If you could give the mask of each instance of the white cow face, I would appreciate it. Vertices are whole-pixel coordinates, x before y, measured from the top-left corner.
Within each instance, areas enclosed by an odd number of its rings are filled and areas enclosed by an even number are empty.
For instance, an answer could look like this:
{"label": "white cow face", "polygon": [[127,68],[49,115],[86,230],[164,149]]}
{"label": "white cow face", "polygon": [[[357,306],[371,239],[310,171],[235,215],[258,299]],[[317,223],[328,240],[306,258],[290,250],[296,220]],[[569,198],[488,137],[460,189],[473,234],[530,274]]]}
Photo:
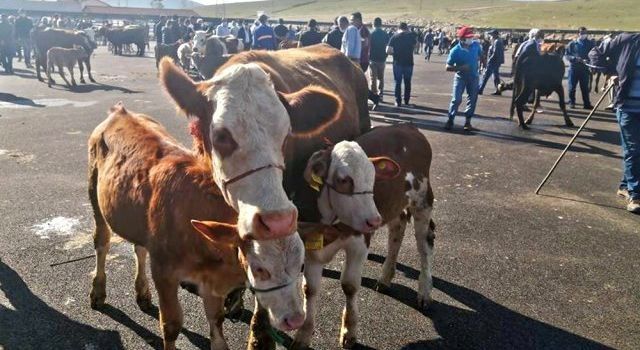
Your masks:
{"label": "white cow face", "polygon": [[257,64],[253,63],[232,65],[222,69],[209,81],[195,84],[168,60],[163,60],[160,67],[163,84],[178,106],[187,114],[196,117],[201,127],[200,133],[211,152],[213,174],[216,182],[222,191],[228,204],[238,212],[238,230],[243,238],[250,236],[257,239],[275,239],[294,233],[297,226],[297,210],[287,197],[282,185],[284,162],[283,150],[288,137],[298,137],[301,133],[306,137],[322,131],[325,126],[337,118],[342,107],[340,100],[333,94],[321,88],[311,86],[287,95],[277,93],[266,72]]}
{"label": "white cow face", "polygon": [[194,49],[198,49],[196,50],[201,53],[204,52],[207,37],[205,31],[195,31],[194,36],[192,40]]}
{"label": "white cow face", "polygon": [[336,219],[358,231],[365,232],[372,232],[382,224],[382,219],[375,205],[373,192],[376,179],[391,179],[398,175],[400,169],[396,162],[386,157],[368,158],[365,152],[356,142],[342,141],[329,150],[318,151],[310,158],[305,173],[305,177],[309,183],[315,183],[322,186],[318,204],[319,209],[325,224],[330,224]]}
{"label": "white cow face", "polygon": [[266,309],[269,315],[271,325],[283,331],[289,331],[299,328],[305,320],[302,292],[302,268],[304,260],[304,244],[297,233],[279,239],[260,241],[249,239],[242,240],[236,230],[236,226],[214,222],[192,220],[193,226],[209,240],[215,243],[239,247],[239,260],[247,275],[248,284],[262,307]]}

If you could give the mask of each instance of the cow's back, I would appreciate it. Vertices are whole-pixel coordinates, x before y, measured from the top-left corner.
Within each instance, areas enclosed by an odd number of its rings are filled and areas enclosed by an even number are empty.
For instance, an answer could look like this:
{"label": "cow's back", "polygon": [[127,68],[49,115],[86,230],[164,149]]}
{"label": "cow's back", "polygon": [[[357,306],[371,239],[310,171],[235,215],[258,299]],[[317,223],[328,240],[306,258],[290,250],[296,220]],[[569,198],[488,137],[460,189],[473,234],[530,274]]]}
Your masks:
{"label": "cow's back", "polygon": [[357,138],[356,141],[370,158],[385,156],[393,159],[402,168],[400,173],[395,179],[376,181],[374,187],[374,196],[377,208],[385,222],[396,218],[408,204],[407,197],[404,195],[408,186],[407,181],[415,189],[420,187],[424,180],[429,178],[429,171],[432,158],[432,151],[429,143],[425,136],[415,127],[408,125],[393,125],[395,126],[377,127]]}

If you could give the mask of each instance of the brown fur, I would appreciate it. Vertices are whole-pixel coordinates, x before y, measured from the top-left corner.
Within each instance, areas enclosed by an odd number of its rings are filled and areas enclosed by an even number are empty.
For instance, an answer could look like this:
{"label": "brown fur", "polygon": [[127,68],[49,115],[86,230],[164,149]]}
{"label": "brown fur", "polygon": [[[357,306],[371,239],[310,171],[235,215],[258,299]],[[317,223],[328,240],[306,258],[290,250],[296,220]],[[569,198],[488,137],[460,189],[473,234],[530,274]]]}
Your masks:
{"label": "brown fur", "polygon": [[[215,243],[206,239],[191,226],[190,219],[209,220],[231,224],[237,221],[236,213],[226,204],[214,182],[204,154],[201,149],[190,151],[184,148],[159,124],[145,115],[130,113],[121,105],[116,105],[109,117],[96,128],[89,139],[89,194],[94,212],[96,227],[94,239],[98,256],[98,266],[103,265],[111,230],[136,245],[136,252],[148,250],[150,257],[152,276],[159,294],[160,308],[160,321],[166,348],[171,348],[182,326],[182,313],[177,296],[179,282],[188,280],[200,286],[212,332],[216,329],[220,331],[224,313],[222,309],[224,297],[234,289],[244,285],[245,273],[240,264],[236,248],[223,242]],[[98,267],[91,294],[92,307],[99,307],[104,303],[106,278]],[[138,303],[144,308],[150,305],[151,297],[145,275],[139,271],[136,277],[136,291]],[[137,262],[144,267],[145,252]]]}
{"label": "brown fur", "polygon": [[[76,62],[89,56],[86,51],[81,47],[75,45],[74,48],[66,49],[68,48],[54,47],[49,49],[47,53],[47,70],[46,72],[48,80],[48,86],[51,87],[51,83],[55,83],[51,77],[51,73],[56,66],[60,75],[69,87],[73,86],[77,86],[74,76],[74,72],[73,72]],[[67,68],[70,74],[72,84],[69,83],[64,74],[63,68]]]}

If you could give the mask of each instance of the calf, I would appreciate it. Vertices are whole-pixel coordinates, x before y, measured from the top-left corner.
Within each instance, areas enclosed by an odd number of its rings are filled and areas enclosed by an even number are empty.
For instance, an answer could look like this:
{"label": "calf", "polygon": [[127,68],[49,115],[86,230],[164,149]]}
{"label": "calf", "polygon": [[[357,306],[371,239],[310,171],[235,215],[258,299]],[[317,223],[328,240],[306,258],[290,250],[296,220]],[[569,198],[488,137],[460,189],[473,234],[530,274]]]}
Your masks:
{"label": "calf", "polygon": [[304,251],[302,241],[297,233],[269,240],[256,240],[257,236],[240,238],[236,229],[237,214],[225,201],[212,176],[210,159],[203,144],[202,134],[192,124],[192,131],[196,137],[193,151],[186,150],[156,122],[147,116],[129,112],[119,104],[112,108],[112,114],[94,130],[89,139],[89,195],[93,210],[96,227],[94,237],[97,264],[90,296],[92,309],[104,305],[106,294],[105,263],[112,231],[134,244],[137,264],[135,283],[136,299],[140,307],[145,309],[151,306],[151,295],[145,271],[147,253],[150,257],[152,277],[159,295],[160,321],[165,349],[175,349],[175,342],[182,327],[182,312],[178,299],[178,287],[182,281],[196,285],[204,302],[205,310],[211,329],[211,349],[228,349],[222,333],[224,297],[231,291],[246,284],[256,295],[257,301],[267,312],[269,321],[277,328],[286,331],[298,328],[304,320],[301,291],[301,271]]}
{"label": "calf", "polygon": [[[510,118],[513,118],[514,108],[517,112],[519,125],[524,129],[528,129],[528,125],[532,122],[541,96],[548,96],[554,92],[558,95],[560,108],[563,114],[566,126],[574,126],[566,111],[562,81],[564,76],[565,68],[561,55],[547,54],[519,58],[516,64],[516,69],[513,84],[513,93],[512,102],[510,110]],[[525,105],[535,90],[535,105],[526,121],[522,118]]]}
{"label": "calf", "polygon": [[429,178],[429,172],[432,154],[428,141],[416,128],[406,125],[375,128],[359,137],[353,142],[344,141],[337,144],[331,149],[315,152],[310,159],[304,176],[306,181],[320,192],[317,202],[322,224],[331,225],[337,221],[350,227],[352,231],[342,228],[337,236],[331,230],[305,235],[306,254],[305,259],[305,309],[307,313],[305,322],[295,336],[294,348],[306,348],[310,343],[314,328],[314,319],[323,266],[331,261],[340,250],[345,250],[346,262],[341,275],[341,284],[347,300],[343,313],[340,340],[342,347],[351,348],[357,342],[358,320],[357,293],[361,283],[362,267],[367,258],[371,234],[382,224],[386,224],[389,230],[388,245],[388,256],[384,263],[381,277],[378,281],[378,289],[388,288],[395,273],[395,265],[407,222],[413,217],[416,242],[421,263],[419,280],[418,303],[419,307],[426,307],[431,300],[434,232],[435,227],[431,218],[434,198]]}
{"label": "calf", "polygon": [[[76,62],[86,58],[90,55],[81,46],[75,45],[70,49],[58,47],[52,47],[47,52],[47,71],[46,71],[48,82],[49,87],[56,82],[50,76],[56,66],[60,75],[67,85],[69,87],[73,86],[73,87],[77,86],[74,76],[74,72],[73,72]],[[63,68],[66,67],[70,74],[71,78],[71,85],[65,76]]]}
{"label": "calf", "polygon": [[185,72],[189,72],[189,71],[191,67],[191,58],[193,51],[192,43],[191,42],[187,42],[182,44],[178,47],[177,54],[180,64]]}

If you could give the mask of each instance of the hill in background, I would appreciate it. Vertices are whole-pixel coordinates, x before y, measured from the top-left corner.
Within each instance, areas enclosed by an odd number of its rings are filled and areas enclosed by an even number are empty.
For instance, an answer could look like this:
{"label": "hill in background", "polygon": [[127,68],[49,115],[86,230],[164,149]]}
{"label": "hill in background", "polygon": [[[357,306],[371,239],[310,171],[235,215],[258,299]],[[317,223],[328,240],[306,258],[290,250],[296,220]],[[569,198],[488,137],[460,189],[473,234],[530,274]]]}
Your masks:
{"label": "hill in background", "polygon": [[379,16],[385,21],[397,22],[401,20],[424,26],[431,21],[489,27],[528,28],[535,27],[561,29],[573,29],[583,25],[592,29],[640,31],[640,16],[638,10],[640,0],[573,0],[555,1],[483,0],[408,0],[404,1],[374,0],[268,0],[262,1],[200,7],[195,10],[204,16],[219,17],[242,17],[253,18],[260,9],[273,17],[281,17],[292,20],[307,20],[311,18],[324,21],[331,21],[336,15],[345,14],[358,10],[362,12],[366,22],[370,22],[374,17]]}

